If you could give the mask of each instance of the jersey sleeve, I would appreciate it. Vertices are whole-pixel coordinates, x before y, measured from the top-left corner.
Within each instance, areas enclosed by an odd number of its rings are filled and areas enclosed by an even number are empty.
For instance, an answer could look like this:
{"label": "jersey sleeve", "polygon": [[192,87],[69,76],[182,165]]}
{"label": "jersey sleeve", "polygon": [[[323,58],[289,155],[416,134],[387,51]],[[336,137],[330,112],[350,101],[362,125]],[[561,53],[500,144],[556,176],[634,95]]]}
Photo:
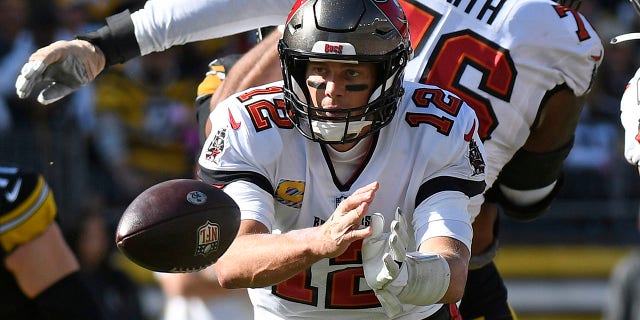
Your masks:
{"label": "jersey sleeve", "polygon": [[19,246],[24,244],[39,236],[47,230],[56,217],[57,208],[53,194],[42,175],[31,172],[27,172],[9,167],[0,167],[0,259]]}
{"label": "jersey sleeve", "polygon": [[[470,199],[482,194],[486,186],[485,179],[485,161],[486,157],[483,144],[479,138],[477,127],[478,121],[474,113],[467,108],[466,117],[457,117],[462,120],[463,125],[458,127],[465,130],[453,130],[450,137],[453,142],[449,144],[448,161],[444,161],[445,166],[422,184],[416,200],[417,207],[414,215],[416,236],[416,243],[419,244],[430,238],[443,236],[456,239],[464,243],[470,251],[473,234],[472,227],[473,216],[469,209]],[[437,154],[446,155],[446,151]]]}
{"label": "jersey sleeve", "polygon": [[233,95],[219,104],[209,116],[212,126],[211,132],[204,144],[199,159],[199,166],[206,171],[214,174],[223,173],[214,177],[218,180],[212,182],[219,184],[226,184],[234,180],[250,180],[273,195],[273,183],[268,178],[274,176],[279,155],[283,147],[283,143],[277,130],[266,130],[258,132],[254,129],[252,120],[242,103],[236,99],[237,95]]}
{"label": "jersey sleeve", "polygon": [[523,64],[528,65],[541,75],[541,80],[552,79],[559,85],[564,83],[571,88],[576,96],[582,96],[590,90],[594,76],[601,63],[604,54],[604,50],[600,37],[585,17],[578,12],[551,1],[529,1],[515,7],[515,12],[508,21],[510,33],[506,36],[511,37],[516,45],[512,46],[513,56],[523,60]]}
{"label": "jersey sleeve", "polygon": [[131,18],[134,24],[135,36],[140,48],[141,55],[145,55],[155,51],[163,51],[173,46],[193,42],[223,37],[247,31],[261,27],[283,24],[293,4],[293,0],[183,0],[172,0],[170,1],[147,1],[143,8],[131,14]]}
{"label": "jersey sleeve", "polygon": [[485,162],[487,158],[485,153],[484,146],[478,135],[478,119],[470,107],[451,94],[441,90],[443,97],[442,101],[450,101],[449,107],[456,105],[459,100],[461,104],[457,112],[453,113],[451,109],[435,102],[427,108],[431,110],[428,117],[424,114],[423,119],[438,119],[442,121],[437,123],[442,124],[444,119],[451,119],[451,127],[441,126],[437,132],[425,124],[425,130],[430,131],[422,134],[433,137],[423,139],[421,149],[426,151],[423,179],[416,196],[415,202],[416,206],[413,219],[416,241],[418,245],[430,238],[441,236],[454,238],[462,242],[470,249],[473,232],[471,226],[472,216],[469,210],[469,203],[471,198],[481,194],[486,186]]}
{"label": "jersey sleeve", "polygon": [[259,222],[266,226],[269,231],[272,231],[275,218],[275,213],[274,200],[273,196],[257,186],[246,181],[239,180],[229,184],[223,189],[239,206],[242,220],[254,220]]}
{"label": "jersey sleeve", "polygon": [[433,237],[444,236],[456,239],[465,244],[470,251],[473,234],[471,219],[467,209],[469,199],[461,193],[453,192],[443,192],[435,195],[426,201],[418,205],[414,214],[415,226],[416,242],[418,246],[423,242]]}
{"label": "jersey sleeve", "polygon": [[283,145],[281,138],[277,129],[256,132],[254,128],[251,118],[246,111],[244,104],[238,101],[237,94],[231,96],[219,104],[210,115],[212,126],[211,132],[204,144],[199,159],[199,169],[198,176],[207,183],[224,187],[224,191],[235,200],[241,210],[241,219],[245,220],[249,219],[259,221],[271,230],[275,219],[274,194],[274,178]]}

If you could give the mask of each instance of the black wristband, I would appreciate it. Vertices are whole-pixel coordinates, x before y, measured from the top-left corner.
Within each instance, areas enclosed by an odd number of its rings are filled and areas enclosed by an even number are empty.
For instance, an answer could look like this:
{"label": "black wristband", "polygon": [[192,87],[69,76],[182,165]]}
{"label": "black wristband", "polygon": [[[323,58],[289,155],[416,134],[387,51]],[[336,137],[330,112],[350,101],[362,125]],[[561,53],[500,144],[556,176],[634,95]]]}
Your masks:
{"label": "black wristband", "polygon": [[510,188],[518,190],[531,190],[545,187],[556,181],[561,174],[564,161],[570,152],[573,146],[574,139],[572,139],[560,148],[554,151],[541,153],[531,152],[520,149],[502,169],[498,178],[499,182]]}
{"label": "black wristband", "polygon": [[123,63],[133,58],[140,56],[141,52],[135,36],[134,26],[128,9],[124,11],[106,18],[106,25],[95,31],[90,32],[77,36],[76,39],[85,40],[95,45],[101,49],[105,57],[107,67],[120,63]]}

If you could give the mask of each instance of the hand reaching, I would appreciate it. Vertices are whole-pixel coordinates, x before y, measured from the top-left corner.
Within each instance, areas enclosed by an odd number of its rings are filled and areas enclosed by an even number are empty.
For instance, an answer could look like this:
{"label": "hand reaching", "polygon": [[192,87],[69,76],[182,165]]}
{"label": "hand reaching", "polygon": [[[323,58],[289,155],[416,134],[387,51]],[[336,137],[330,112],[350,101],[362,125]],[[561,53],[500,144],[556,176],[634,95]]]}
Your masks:
{"label": "hand reaching", "polygon": [[384,222],[384,218],[382,214],[378,213],[373,213],[370,224],[374,232],[363,241],[362,253],[365,278],[368,284],[374,291],[387,314],[392,317],[402,311],[402,304],[396,296],[397,292],[390,292],[387,287],[400,275],[400,268],[405,258],[407,245],[409,240],[409,236],[406,230],[406,221],[398,208],[395,214],[395,219],[391,225],[391,233],[383,233]]}
{"label": "hand reaching", "polygon": [[374,213],[371,220],[372,234],[363,241],[362,249],[363,265],[366,282],[374,291],[386,314],[392,318],[403,311],[403,304],[428,305],[438,302],[444,295],[448,289],[450,278],[450,271],[448,263],[443,257],[436,253],[407,252],[407,248],[410,238],[409,227],[403,215],[398,208],[395,214],[395,219],[391,224],[391,233],[383,233],[384,217],[378,213]]}
{"label": "hand reaching", "polygon": [[340,203],[336,209],[323,225],[320,226],[319,240],[318,253],[321,256],[330,258],[338,256],[346,251],[353,241],[365,239],[370,233],[370,228],[361,228],[361,224],[362,220],[367,213],[369,205],[374,198],[379,186],[378,182],[374,182],[366,186],[360,188]]}
{"label": "hand reaching", "polygon": [[24,65],[16,81],[16,92],[19,98],[23,99],[29,96],[33,90],[43,88],[38,95],[37,99],[39,103],[46,105],[59,100],[92,81],[105,68],[105,56],[99,48],[84,40],[73,40],[71,41],[58,41],[40,49],[31,55],[28,62]]}

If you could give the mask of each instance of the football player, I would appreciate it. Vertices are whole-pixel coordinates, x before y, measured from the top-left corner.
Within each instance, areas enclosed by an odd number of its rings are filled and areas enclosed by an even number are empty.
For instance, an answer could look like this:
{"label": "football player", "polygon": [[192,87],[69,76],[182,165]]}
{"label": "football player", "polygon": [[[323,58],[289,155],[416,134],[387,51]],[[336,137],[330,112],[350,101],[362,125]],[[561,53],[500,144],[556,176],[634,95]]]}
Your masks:
{"label": "football player", "polygon": [[[616,265],[610,278],[608,299],[603,312],[603,319],[609,320],[628,319],[635,319],[640,318],[640,251],[636,248],[620,261]],[[624,155],[627,161],[638,168],[640,175],[640,67],[627,84],[620,102],[620,118],[624,131]],[[613,45],[624,41],[640,39],[640,33],[628,33],[610,39]],[[629,0],[636,11],[640,16],[640,0]],[[638,220],[638,227],[640,230],[640,214]]]}
{"label": "football player", "polygon": [[[625,143],[624,152],[625,158],[629,163],[638,167],[640,174],[640,67],[628,82],[620,103],[621,114],[620,119],[625,131],[624,138]],[[640,39],[640,33],[630,33],[617,36],[610,40],[613,45],[624,41]],[[636,0],[629,0],[638,14],[640,15],[640,1]]]}
{"label": "football player", "polygon": [[[487,185],[486,200],[481,196],[473,199],[471,209],[475,217],[474,226],[473,256],[466,296],[460,308],[465,318],[508,319],[514,317],[506,302],[506,290],[492,261],[498,247],[497,237],[498,203],[509,216],[524,221],[532,220],[544,213],[561,187],[563,161],[571,149],[574,131],[582,108],[582,100],[589,90],[592,80],[603,57],[603,47],[597,34],[586,19],[573,8],[548,0],[502,1],[492,6],[490,2],[467,2],[401,0],[410,24],[415,56],[407,65],[405,79],[439,85],[459,95],[476,111],[480,120],[479,131],[487,149]],[[111,64],[131,57],[185,42],[218,35],[233,30],[242,31],[257,27],[257,23],[278,24],[274,16],[287,14],[278,8],[284,1],[251,2],[243,7],[257,10],[252,13],[240,12],[236,22],[227,16],[241,1],[234,1],[230,8],[220,9],[220,0],[197,5],[188,9],[169,4],[149,3],[143,9],[128,16],[126,12],[119,15],[98,33],[82,36],[103,49]],[[27,96],[33,84],[64,72],[58,70],[46,72],[54,56],[66,57],[68,61],[100,61],[101,54],[75,55],[59,54],[66,46],[79,47],[71,42],[47,47],[36,53],[16,83],[20,96]],[[206,26],[197,22],[200,15],[219,16],[222,11],[226,16]],[[189,24],[197,24],[192,33],[186,30]],[[151,11],[162,18],[151,20]],[[571,5],[578,5],[580,1],[572,1]],[[172,25],[160,25],[172,20]],[[84,78],[89,81],[93,73]],[[130,39],[117,41],[111,39]]]}
{"label": "football player", "polygon": [[63,237],[61,230],[55,220],[57,210],[53,195],[42,175],[33,173],[13,167],[0,167],[0,257],[3,263],[0,267],[0,319],[69,319],[73,320],[102,319],[98,304],[81,281],[78,273],[80,269],[79,263]]}
{"label": "football player", "polygon": [[214,265],[220,284],[228,288],[248,288],[256,318],[283,319],[450,319],[457,316],[456,302],[462,297],[466,280],[472,235],[471,216],[468,211],[470,198],[484,192],[484,149],[477,132],[477,119],[472,109],[456,96],[438,87],[403,81],[405,66],[412,53],[406,17],[398,3],[369,0],[341,0],[339,7],[334,0],[299,1],[294,6],[285,26],[278,50],[284,79],[237,93],[218,104],[211,115],[212,127],[199,159],[199,176],[203,181],[220,186],[237,202],[241,212],[241,226],[235,241]]}

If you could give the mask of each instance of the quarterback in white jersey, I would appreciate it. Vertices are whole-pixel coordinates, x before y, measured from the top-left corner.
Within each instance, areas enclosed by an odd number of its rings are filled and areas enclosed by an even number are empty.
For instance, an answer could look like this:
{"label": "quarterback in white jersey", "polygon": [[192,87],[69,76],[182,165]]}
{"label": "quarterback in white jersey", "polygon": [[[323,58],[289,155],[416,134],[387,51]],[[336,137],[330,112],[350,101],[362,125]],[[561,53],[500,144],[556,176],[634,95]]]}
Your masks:
{"label": "quarterback in white jersey", "polygon": [[[330,147],[304,138],[285,115],[282,81],[238,93],[214,110],[213,132],[208,138],[199,160],[201,179],[215,185],[225,185],[225,191],[237,201],[242,213],[242,219],[258,220],[274,233],[285,233],[291,230],[316,227],[326,222],[342,200],[370,182],[378,181],[380,185],[375,198],[369,206],[369,212],[381,212],[387,221],[392,221],[398,206],[415,228],[409,252],[417,250],[416,244],[435,236],[453,236],[470,248],[472,234],[470,217],[466,210],[468,198],[484,191],[484,158],[482,145],[475,130],[477,120],[472,110],[458,98],[437,87],[405,82],[406,95],[391,122],[375,136],[344,153],[337,152]],[[346,319],[376,318],[380,310],[375,296],[368,287],[363,286],[360,242],[349,247],[343,254],[332,259],[323,259],[290,279],[270,287],[249,290],[257,312],[284,312],[283,320],[308,317]],[[406,310],[421,315],[404,319],[423,319],[434,306]],[[348,311],[353,308],[366,310],[370,315]],[[369,226],[370,215],[362,220],[362,226]]]}
{"label": "quarterback in white jersey", "polygon": [[211,116],[212,128],[199,159],[199,176],[208,183],[221,186],[239,204],[242,221],[238,237],[215,265],[220,283],[226,287],[249,287],[255,315],[260,319],[449,319],[456,315],[455,302],[461,298],[465,283],[472,236],[471,217],[467,210],[470,198],[485,191],[485,161],[484,148],[477,132],[478,120],[473,110],[457,97],[435,86],[403,82],[403,71],[411,51],[405,15],[398,5],[369,0],[342,0],[346,15],[329,0],[318,0],[314,11],[313,2],[298,1],[289,18],[279,48],[284,80],[240,92],[221,102]]}

